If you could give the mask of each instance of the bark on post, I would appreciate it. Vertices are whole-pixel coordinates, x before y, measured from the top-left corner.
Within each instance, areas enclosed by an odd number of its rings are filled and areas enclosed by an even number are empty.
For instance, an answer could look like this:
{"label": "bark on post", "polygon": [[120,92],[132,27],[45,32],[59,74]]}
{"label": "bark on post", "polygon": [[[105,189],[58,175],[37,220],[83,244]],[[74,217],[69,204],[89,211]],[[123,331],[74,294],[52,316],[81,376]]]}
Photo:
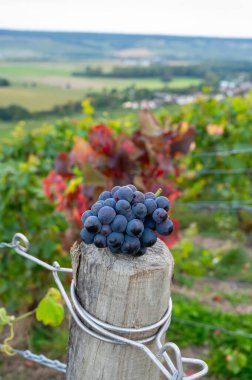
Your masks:
{"label": "bark on post", "polygon": [[[79,247],[76,243],[71,250],[74,280],[80,302],[88,312],[104,322],[123,327],[140,327],[154,323],[160,320],[167,309],[170,295],[170,287],[173,270],[173,259],[167,247],[162,241],[158,240],[156,244],[143,256],[136,258],[126,255],[112,255],[108,249],[98,249],[92,245],[86,245],[82,243]],[[72,320],[69,340],[67,380],[159,380],[163,377],[158,369],[145,353],[134,347],[110,344],[98,340],[81,331],[74,321]],[[138,334],[137,339],[145,337]],[[154,347],[152,342],[149,347]]]}

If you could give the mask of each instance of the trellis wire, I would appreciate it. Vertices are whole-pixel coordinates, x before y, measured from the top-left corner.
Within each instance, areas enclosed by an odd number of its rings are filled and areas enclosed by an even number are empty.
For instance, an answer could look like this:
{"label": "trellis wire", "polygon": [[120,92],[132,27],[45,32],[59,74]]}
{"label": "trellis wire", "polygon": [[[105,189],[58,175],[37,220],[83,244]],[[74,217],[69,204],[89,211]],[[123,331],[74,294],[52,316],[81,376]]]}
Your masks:
{"label": "trellis wire", "polygon": [[230,150],[222,151],[218,151],[204,152],[200,153],[194,152],[191,153],[191,156],[196,157],[205,157],[218,156],[216,157],[223,156],[228,156],[236,154],[244,154],[252,152],[252,147],[249,147],[245,148],[235,148]]}
{"label": "trellis wire", "polygon": [[213,209],[211,210],[226,209],[228,210],[233,209],[233,210],[242,209],[248,211],[252,211],[252,200],[240,201],[236,200],[238,201],[198,201],[192,202],[194,201],[188,202],[179,202],[175,204],[178,206],[184,206],[189,208],[204,209]]}
{"label": "trellis wire", "polygon": [[227,335],[232,336],[240,336],[244,337],[248,339],[252,339],[252,334],[243,332],[244,331],[231,331],[221,326],[215,326],[210,324],[183,319],[175,317],[173,317],[173,320],[178,322],[184,324],[196,327],[198,327],[210,330],[214,330],[219,331]]}
{"label": "trellis wire", "polygon": [[208,282],[217,282],[224,283],[241,287],[241,288],[252,287],[252,282],[240,280],[224,279],[219,278],[210,276],[206,276],[200,277],[182,273],[178,273],[174,278],[178,281],[181,279],[188,279],[197,281]]}
{"label": "trellis wire", "polygon": [[251,174],[252,172],[252,168],[239,168],[235,169],[210,169],[202,170],[196,173],[196,176],[206,175],[210,174],[217,175],[223,174],[227,175],[240,174]]}
{"label": "trellis wire", "polygon": [[[177,345],[171,342],[162,345],[161,339],[171,323],[172,303],[170,298],[168,309],[163,318],[158,322],[138,329],[132,328],[123,328],[106,323],[99,320],[90,315],[79,303],[75,293],[75,286],[73,280],[71,286],[71,303],[59,277],[58,272],[72,273],[72,268],[61,268],[57,261],[50,265],[35,257],[27,253],[29,249],[29,241],[22,233],[15,234],[11,243],[1,243],[0,247],[14,248],[16,252],[23,257],[34,262],[52,272],[53,276],[61,294],[71,315],[81,330],[98,339],[109,343],[118,344],[127,344],[144,351],[165,376],[169,380],[194,380],[200,378],[208,372],[208,366],[203,360],[182,357],[181,353]],[[29,359],[63,372],[66,372],[66,365],[58,361],[53,361],[47,358],[43,355],[36,355],[28,351],[16,350],[20,355]],[[150,332],[157,328],[159,327],[158,332],[148,338],[141,340],[133,340],[117,334],[118,333],[124,334],[129,333]],[[198,365],[201,369],[192,375],[188,376],[184,374],[183,363]],[[155,354],[144,344],[154,340],[159,351]],[[176,367],[170,358],[167,352],[168,349],[173,351],[175,358]],[[169,370],[160,362],[162,357],[165,361]],[[8,350],[11,348],[8,345]]]}
{"label": "trellis wire", "polygon": [[[52,360],[43,355],[38,355],[33,353],[29,350],[23,350],[15,349],[11,347],[8,347],[8,351],[9,351],[14,354],[16,354],[27,360],[29,360],[39,364],[53,369],[64,373],[66,372],[66,364],[63,363],[58,360]],[[0,344],[0,351],[4,351],[5,347],[5,345]]]}

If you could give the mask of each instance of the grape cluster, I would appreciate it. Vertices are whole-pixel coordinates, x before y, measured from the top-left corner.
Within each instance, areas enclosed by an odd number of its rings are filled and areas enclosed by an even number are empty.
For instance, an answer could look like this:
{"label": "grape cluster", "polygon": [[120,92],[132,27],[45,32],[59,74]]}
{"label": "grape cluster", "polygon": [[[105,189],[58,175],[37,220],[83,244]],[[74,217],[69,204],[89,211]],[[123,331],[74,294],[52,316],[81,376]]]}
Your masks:
{"label": "grape cluster", "polygon": [[103,191],[100,195],[98,201],[92,205],[91,209],[84,212],[82,216],[82,220],[84,227],[81,231],[80,235],[83,241],[87,244],[93,244],[99,248],[103,248],[108,247],[112,253],[121,253],[141,256],[146,252],[147,248],[154,245],[157,240],[157,233],[166,236],[172,233],[173,229],[173,224],[167,214],[170,206],[169,201],[165,196],[156,196],[152,191],[145,194],[140,191],[133,185],[126,186],[116,186],[110,191]]}

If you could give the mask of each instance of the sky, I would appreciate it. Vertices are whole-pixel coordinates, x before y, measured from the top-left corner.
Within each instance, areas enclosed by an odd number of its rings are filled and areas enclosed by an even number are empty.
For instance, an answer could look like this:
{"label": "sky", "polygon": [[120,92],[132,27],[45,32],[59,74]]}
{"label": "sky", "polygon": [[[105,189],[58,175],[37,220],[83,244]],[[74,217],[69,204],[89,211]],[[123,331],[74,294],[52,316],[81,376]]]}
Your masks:
{"label": "sky", "polygon": [[252,0],[123,0],[5,0],[0,0],[0,29],[12,29],[64,31],[77,31],[134,33],[176,35],[195,35],[225,37],[252,37]]}

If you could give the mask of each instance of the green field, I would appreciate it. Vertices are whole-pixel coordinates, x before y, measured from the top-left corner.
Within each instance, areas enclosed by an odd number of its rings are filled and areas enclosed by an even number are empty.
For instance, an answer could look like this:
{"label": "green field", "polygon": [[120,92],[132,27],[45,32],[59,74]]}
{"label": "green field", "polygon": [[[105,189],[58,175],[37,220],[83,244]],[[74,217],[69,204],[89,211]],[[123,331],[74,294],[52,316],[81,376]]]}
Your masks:
{"label": "green field", "polygon": [[[143,78],[139,79],[131,78],[127,78],[81,77],[72,76],[73,72],[84,67],[88,64],[98,65],[98,62],[61,62],[7,63],[0,63],[0,77],[8,79],[11,83],[11,87],[0,87],[0,107],[5,107],[14,104],[19,105],[32,112],[52,109],[54,106],[82,100],[89,91],[100,91],[104,89],[113,89],[122,90],[133,85],[138,89],[143,88],[151,90],[161,89],[165,86],[172,89],[181,89],[199,85],[202,81],[198,78],[180,77],[174,78],[166,84],[157,78]],[[105,68],[110,69],[116,62],[106,61]]]}
{"label": "green field", "polygon": [[171,89],[185,89],[192,86],[199,86],[202,82],[202,80],[198,78],[180,77],[175,77],[177,78],[173,78],[168,84],[167,87]]}

